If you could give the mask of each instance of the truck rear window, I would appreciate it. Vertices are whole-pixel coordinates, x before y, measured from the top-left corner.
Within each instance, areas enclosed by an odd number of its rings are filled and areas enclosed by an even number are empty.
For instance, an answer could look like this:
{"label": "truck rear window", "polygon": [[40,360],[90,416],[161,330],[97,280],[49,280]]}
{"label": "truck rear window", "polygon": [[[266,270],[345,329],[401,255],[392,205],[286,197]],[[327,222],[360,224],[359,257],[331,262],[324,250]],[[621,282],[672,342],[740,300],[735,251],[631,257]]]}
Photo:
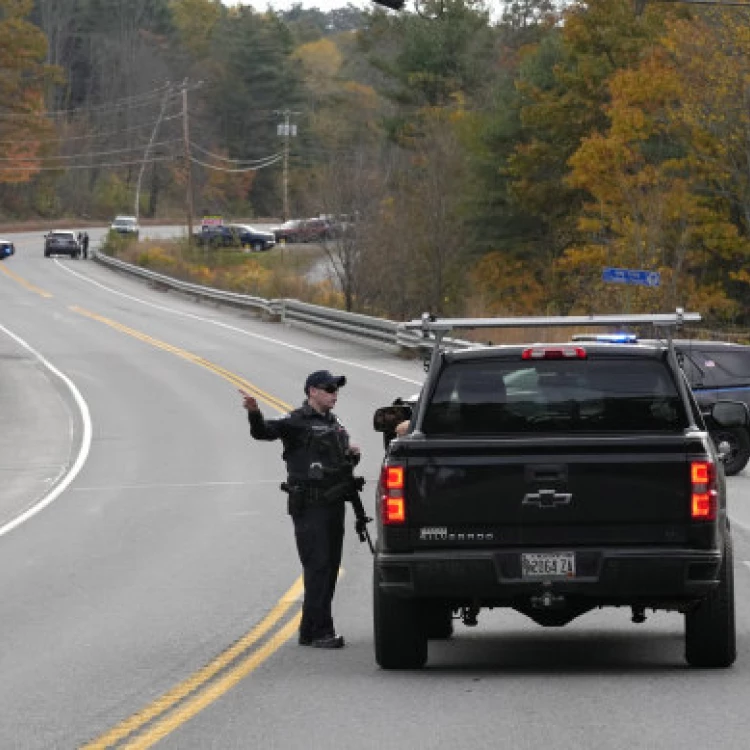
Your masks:
{"label": "truck rear window", "polygon": [[646,431],[677,432],[686,428],[687,420],[676,386],[664,364],[658,360],[606,358],[608,359],[516,361],[507,360],[460,362],[449,364],[441,374],[423,421],[423,433],[452,435],[559,432],[627,432]]}

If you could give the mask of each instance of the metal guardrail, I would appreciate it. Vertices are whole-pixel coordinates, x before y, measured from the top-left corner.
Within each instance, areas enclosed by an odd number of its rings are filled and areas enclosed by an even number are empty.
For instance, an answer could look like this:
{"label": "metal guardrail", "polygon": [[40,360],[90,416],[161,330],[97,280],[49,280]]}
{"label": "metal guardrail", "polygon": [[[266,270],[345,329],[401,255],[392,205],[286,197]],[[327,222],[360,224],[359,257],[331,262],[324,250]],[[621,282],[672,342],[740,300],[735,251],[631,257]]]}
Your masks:
{"label": "metal guardrail", "polygon": [[157,285],[197,297],[235,306],[255,309],[276,320],[329,333],[334,333],[344,337],[391,348],[416,349],[422,342],[421,335],[408,332],[400,333],[399,323],[385,319],[306,303],[291,299],[265,299],[190,283],[125,262],[94,249],[91,257],[102,264],[122,272],[137,276]]}
{"label": "metal guardrail", "polygon": [[385,319],[356,313],[352,313],[302,302],[291,299],[284,299],[272,301],[281,305],[281,322],[290,322],[347,335],[357,339],[384,344],[390,347],[399,345],[397,339],[398,323]]}

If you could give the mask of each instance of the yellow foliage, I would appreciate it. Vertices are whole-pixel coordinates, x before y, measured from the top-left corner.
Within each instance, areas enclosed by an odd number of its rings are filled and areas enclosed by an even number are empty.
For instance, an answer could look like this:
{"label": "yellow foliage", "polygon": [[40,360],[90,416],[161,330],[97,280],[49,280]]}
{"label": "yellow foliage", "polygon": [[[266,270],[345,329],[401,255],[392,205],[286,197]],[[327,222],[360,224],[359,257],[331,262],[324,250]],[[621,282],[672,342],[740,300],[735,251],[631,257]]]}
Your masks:
{"label": "yellow foliage", "polygon": [[137,264],[144,267],[159,271],[169,271],[174,269],[177,265],[177,260],[167,251],[160,247],[152,247],[141,251],[140,249],[137,260]]}
{"label": "yellow foliage", "polygon": [[183,43],[196,57],[205,57],[209,51],[211,37],[215,26],[221,15],[221,0],[170,0],[169,4],[173,21],[179,32]]}
{"label": "yellow foliage", "polygon": [[535,277],[531,269],[521,261],[509,259],[503,252],[492,252],[482,257],[469,273],[472,297],[482,299],[482,307],[488,315],[524,315],[537,313],[544,297],[544,289]]}
{"label": "yellow foliage", "polygon": [[268,269],[264,268],[255,259],[248,259],[241,266],[224,269],[219,273],[217,280],[221,287],[229,290],[261,297],[263,288],[272,274]]}
{"label": "yellow foliage", "polygon": [[295,56],[301,63],[305,72],[305,77],[308,84],[318,94],[330,92],[334,86],[342,65],[343,57],[335,42],[330,37],[324,37],[318,40],[301,45],[295,52]]}

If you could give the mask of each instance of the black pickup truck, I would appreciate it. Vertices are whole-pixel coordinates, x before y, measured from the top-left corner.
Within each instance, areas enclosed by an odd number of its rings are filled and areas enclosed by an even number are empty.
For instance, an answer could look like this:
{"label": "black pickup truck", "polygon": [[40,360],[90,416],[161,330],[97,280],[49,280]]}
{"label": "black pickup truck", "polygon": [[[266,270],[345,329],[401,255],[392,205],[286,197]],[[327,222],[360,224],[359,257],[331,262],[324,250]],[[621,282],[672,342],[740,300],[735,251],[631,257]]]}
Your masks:
{"label": "black pickup truck", "polygon": [[[435,354],[416,406],[388,406],[375,412],[375,429],[392,433],[395,421],[411,418],[409,433],[388,443],[377,495],[378,534],[374,564],[374,629],[376,661],[385,669],[418,668],[426,664],[428,639],[451,637],[454,616],[473,626],[482,608],[511,607],[543,626],[561,626],[595,607],[631,607],[633,622],[644,622],[646,609],[677,611],[685,616],[685,658],[691,666],[725,668],[736,660],[732,552],[723,467],[671,345],[586,343],[499,346]],[[727,426],[747,425],[748,407],[734,402],[719,402],[712,407],[712,419]]]}

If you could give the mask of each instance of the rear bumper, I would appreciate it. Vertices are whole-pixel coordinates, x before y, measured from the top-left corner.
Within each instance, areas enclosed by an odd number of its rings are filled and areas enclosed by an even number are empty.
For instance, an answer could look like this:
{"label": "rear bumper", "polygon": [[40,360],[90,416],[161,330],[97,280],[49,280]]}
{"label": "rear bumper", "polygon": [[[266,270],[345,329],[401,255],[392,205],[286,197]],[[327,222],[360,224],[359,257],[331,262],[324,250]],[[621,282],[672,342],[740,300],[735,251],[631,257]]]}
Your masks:
{"label": "rear bumper", "polygon": [[721,550],[659,549],[618,549],[576,548],[576,576],[572,578],[526,579],[521,576],[520,552],[546,550],[514,549],[501,550],[420,552],[405,554],[377,553],[375,560],[375,579],[383,593],[412,598],[437,598],[454,601],[473,601],[484,605],[509,606],[547,590],[594,606],[627,604],[663,605],[700,599],[717,585],[722,555]]}

